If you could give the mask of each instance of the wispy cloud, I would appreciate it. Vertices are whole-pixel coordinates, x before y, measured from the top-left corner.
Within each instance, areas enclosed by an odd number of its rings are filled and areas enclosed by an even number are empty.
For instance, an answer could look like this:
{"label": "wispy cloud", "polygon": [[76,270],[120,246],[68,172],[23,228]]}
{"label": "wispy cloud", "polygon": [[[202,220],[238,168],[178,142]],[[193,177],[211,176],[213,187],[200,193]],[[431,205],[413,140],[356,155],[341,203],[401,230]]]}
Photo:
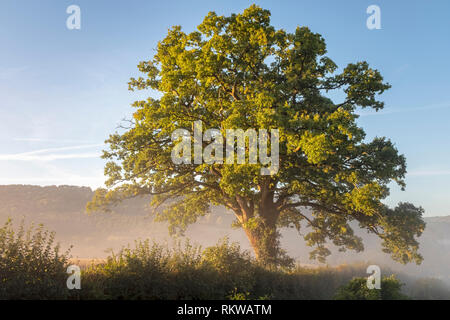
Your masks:
{"label": "wispy cloud", "polygon": [[96,158],[97,158],[102,154],[99,152],[92,152],[70,153],[54,153],[56,152],[60,152],[72,150],[78,150],[92,148],[97,148],[104,145],[102,144],[89,144],[87,145],[81,145],[64,147],[52,148],[48,148],[36,150],[28,152],[19,153],[13,154],[0,154],[0,160],[7,161],[49,161],[67,159]]}
{"label": "wispy cloud", "polygon": [[42,142],[61,143],[84,143],[86,144],[93,143],[93,141],[82,140],[72,139],[58,139],[38,138],[15,138],[12,140],[16,141],[25,142]]}

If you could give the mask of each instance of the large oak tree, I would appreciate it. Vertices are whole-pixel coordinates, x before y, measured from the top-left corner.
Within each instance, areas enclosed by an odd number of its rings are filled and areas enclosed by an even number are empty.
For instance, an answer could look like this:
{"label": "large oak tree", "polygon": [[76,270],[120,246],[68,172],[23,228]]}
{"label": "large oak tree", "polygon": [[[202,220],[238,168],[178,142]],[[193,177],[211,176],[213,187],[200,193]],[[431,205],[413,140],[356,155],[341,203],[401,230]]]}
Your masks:
{"label": "large oak tree", "polygon": [[[226,17],[210,12],[195,32],[186,33],[178,26],[171,28],[165,38],[158,43],[157,52],[151,60],[141,62],[138,67],[145,76],[129,81],[130,90],[153,90],[161,94],[159,99],[151,98],[133,103],[136,110],[127,130],[110,136],[104,158],[110,159],[105,169],[107,189],[99,189],[87,209],[97,210],[117,201],[140,195],[153,195],[153,205],[164,205],[164,209],[158,213],[157,219],[168,221],[172,232],[182,232],[190,224],[209,212],[212,206],[223,205],[234,213],[237,225],[243,228],[258,259],[265,263],[282,263],[286,257],[279,245],[279,229],[285,227],[309,227],[304,238],[313,249],[311,256],[322,260],[330,253],[326,244],[329,240],[342,249],[364,250],[361,238],[355,235],[351,226],[357,225],[382,239],[383,250],[402,263],[422,261],[416,237],[420,236],[425,226],[422,217],[423,210],[408,203],[401,203],[393,210],[381,202],[389,195],[388,183],[394,181],[403,188],[406,169],[404,156],[400,155],[390,140],[380,137],[367,142],[363,129],[357,126],[357,108],[383,109],[383,104],[376,97],[389,88],[378,71],[373,69],[365,62],[350,64],[340,71],[332,60],[326,56],[326,45],[321,35],[312,32],[306,27],[299,27],[292,33],[270,26],[270,12],[253,5],[241,13]],[[171,158],[171,152],[176,142],[171,140],[171,133],[177,129],[193,130],[193,121],[203,121],[203,130],[217,128],[225,135],[225,129],[279,129],[279,171],[272,175],[260,175],[261,164],[193,164],[175,164]],[[343,98],[340,102],[329,99],[330,93]]]}

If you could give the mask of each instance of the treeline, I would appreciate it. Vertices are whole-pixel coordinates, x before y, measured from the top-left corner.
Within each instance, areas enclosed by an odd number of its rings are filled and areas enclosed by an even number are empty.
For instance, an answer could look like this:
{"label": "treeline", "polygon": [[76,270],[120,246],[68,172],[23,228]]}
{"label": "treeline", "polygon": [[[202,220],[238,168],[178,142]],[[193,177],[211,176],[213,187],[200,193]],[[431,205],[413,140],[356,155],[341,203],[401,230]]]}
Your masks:
{"label": "treeline", "polygon": [[[34,214],[57,212],[61,214],[85,212],[86,203],[92,199],[93,195],[93,190],[88,187],[81,187],[64,185],[58,186],[44,186],[46,187],[27,185],[0,185],[0,215],[10,214],[19,215],[27,215],[32,212]],[[137,198],[132,201],[126,201],[113,210],[122,212],[126,211],[130,214],[142,214],[148,202],[149,198]]]}
{"label": "treeline", "polygon": [[[24,220],[28,225],[32,222],[45,224],[48,229],[57,231],[58,239],[64,248],[68,248],[71,244],[75,245],[72,251],[73,255],[82,258],[105,258],[105,249],[112,248],[117,249],[139,238],[146,238],[151,237],[160,241],[165,241],[169,236],[166,224],[153,222],[154,213],[150,205],[151,197],[139,197],[125,201],[112,208],[110,212],[97,212],[90,214],[86,214],[86,204],[93,198],[93,192],[89,187],[66,186],[49,186],[45,187],[25,185],[9,185],[0,187],[0,221],[5,221],[9,218],[19,221]],[[223,233],[230,230],[231,221],[230,216],[217,209],[214,222],[210,217],[202,221],[210,226],[225,227]],[[207,230],[201,233],[203,239],[196,239],[197,241],[214,243],[218,233],[214,230]]]}
{"label": "treeline", "polygon": [[0,186],[0,221],[5,221],[9,218],[19,221],[23,220],[28,224],[33,223],[43,223],[51,230],[55,230],[63,247],[67,248],[72,244],[76,245],[73,251],[74,256],[87,257],[104,257],[104,248],[116,248],[134,239],[152,233],[158,234],[158,229],[164,229],[154,224],[149,217],[150,211],[148,206],[150,199],[138,198],[123,203],[116,207],[112,208],[111,212],[101,212],[90,215],[86,213],[86,203],[92,199],[93,191],[87,187],[65,186],[49,186],[45,187],[24,185]]}

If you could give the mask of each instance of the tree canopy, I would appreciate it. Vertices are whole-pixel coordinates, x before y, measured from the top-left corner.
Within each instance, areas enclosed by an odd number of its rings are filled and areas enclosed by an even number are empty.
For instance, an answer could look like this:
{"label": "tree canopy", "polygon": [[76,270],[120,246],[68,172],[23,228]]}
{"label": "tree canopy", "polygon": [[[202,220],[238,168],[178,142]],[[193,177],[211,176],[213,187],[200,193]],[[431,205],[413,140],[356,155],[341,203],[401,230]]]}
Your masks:
{"label": "tree canopy", "polygon": [[[300,26],[292,34],[270,25],[270,11],[252,5],[241,13],[222,17],[211,11],[193,33],[185,33],[180,26],[172,27],[165,38],[159,42],[154,57],[137,65],[144,76],[130,79],[129,90],[153,90],[161,97],[137,101],[133,105],[135,112],[126,131],[113,133],[107,141],[109,148],[102,157],[109,160],[105,168],[107,189],[98,189],[87,209],[95,210],[126,198],[147,194],[153,195],[153,205],[164,205],[156,219],[168,221],[172,232],[183,232],[187,226],[209,212],[212,206],[224,205],[236,215],[236,224],[244,229],[259,260],[269,263],[281,263],[287,259],[279,245],[279,229],[285,227],[295,227],[300,230],[305,224],[310,227],[304,238],[313,249],[310,257],[322,260],[330,253],[327,247],[328,240],[342,249],[364,250],[362,242],[352,229],[353,222],[381,238],[384,251],[400,262],[421,261],[416,237],[420,236],[425,226],[422,217],[423,209],[408,203],[401,203],[393,210],[381,202],[389,195],[389,183],[395,182],[403,189],[406,170],[405,158],[388,138],[379,137],[367,142],[364,130],[357,125],[358,108],[371,108],[378,111],[385,106],[377,97],[390,87],[377,70],[371,68],[367,62],[351,63],[341,70],[326,54],[326,45],[322,36]],[[175,164],[170,157],[176,142],[170,138],[175,129],[185,129],[192,133],[194,121],[202,121],[202,130],[217,129],[225,136],[226,129],[279,129],[279,170],[271,175],[261,175],[260,170],[264,164],[190,163]],[[331,94],[342,97],[342,101],[332,101]]]}

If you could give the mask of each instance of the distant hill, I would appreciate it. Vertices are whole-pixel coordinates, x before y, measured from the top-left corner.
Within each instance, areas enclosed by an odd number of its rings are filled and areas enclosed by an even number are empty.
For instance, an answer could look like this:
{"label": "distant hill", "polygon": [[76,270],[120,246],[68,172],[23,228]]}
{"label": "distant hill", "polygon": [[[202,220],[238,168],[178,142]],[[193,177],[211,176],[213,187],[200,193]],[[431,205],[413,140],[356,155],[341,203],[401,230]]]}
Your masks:
{"label": "distant hill", "polygon": [[[116,250],[138,239],[150,238],[159,241],[172,241],[168,234],[166,224],[153,222],[152,209],[149,205],[150,197],[144,197],[128,200],[118,206],[110,213],[85,214],[86,203],[93,197],[93,190],[87,187],[65,186],[51,186],[45,187],[25,185],[0,185],[0,223],[11,217],[17,225],[23,219],[26,224],[35,223],[43,223],[47,228],[56,232],[56,238],[65,247],[73,245],[72,253],[74,257],[85,258],[101,258],[106,256],[105,250],[109,248]],[[378,239],[362,230],[356,232],[363,237],[366,250],[362,253],[354,253],[350,252],[340,253],[330,244],[333,253],[326,262],[332,265],[355,262],[369,262],[375,264],[384,265],[410,273],[425,276],[436,276],[450,282],[450,216],[426,218],[427,227],[420,240],[422,253],[425,259],[421,266],[410,265],[404,266],[392,261],[389,256],[382,252]],[[231,229],[230,225],[234,219],[232,214],[223,208],[216,208],[212,215],[203,218],[196,224],[190,227],[186,235],[193,241],[206,246],[216,243],[218,239],[227,236],[241,243],[243,247],[249,249],[248,242],[242,230]],[[318,264],[309,260],[309,249],[296,231],[287,230],[282,233],[282,243],[291,256],[306,264]]]}

